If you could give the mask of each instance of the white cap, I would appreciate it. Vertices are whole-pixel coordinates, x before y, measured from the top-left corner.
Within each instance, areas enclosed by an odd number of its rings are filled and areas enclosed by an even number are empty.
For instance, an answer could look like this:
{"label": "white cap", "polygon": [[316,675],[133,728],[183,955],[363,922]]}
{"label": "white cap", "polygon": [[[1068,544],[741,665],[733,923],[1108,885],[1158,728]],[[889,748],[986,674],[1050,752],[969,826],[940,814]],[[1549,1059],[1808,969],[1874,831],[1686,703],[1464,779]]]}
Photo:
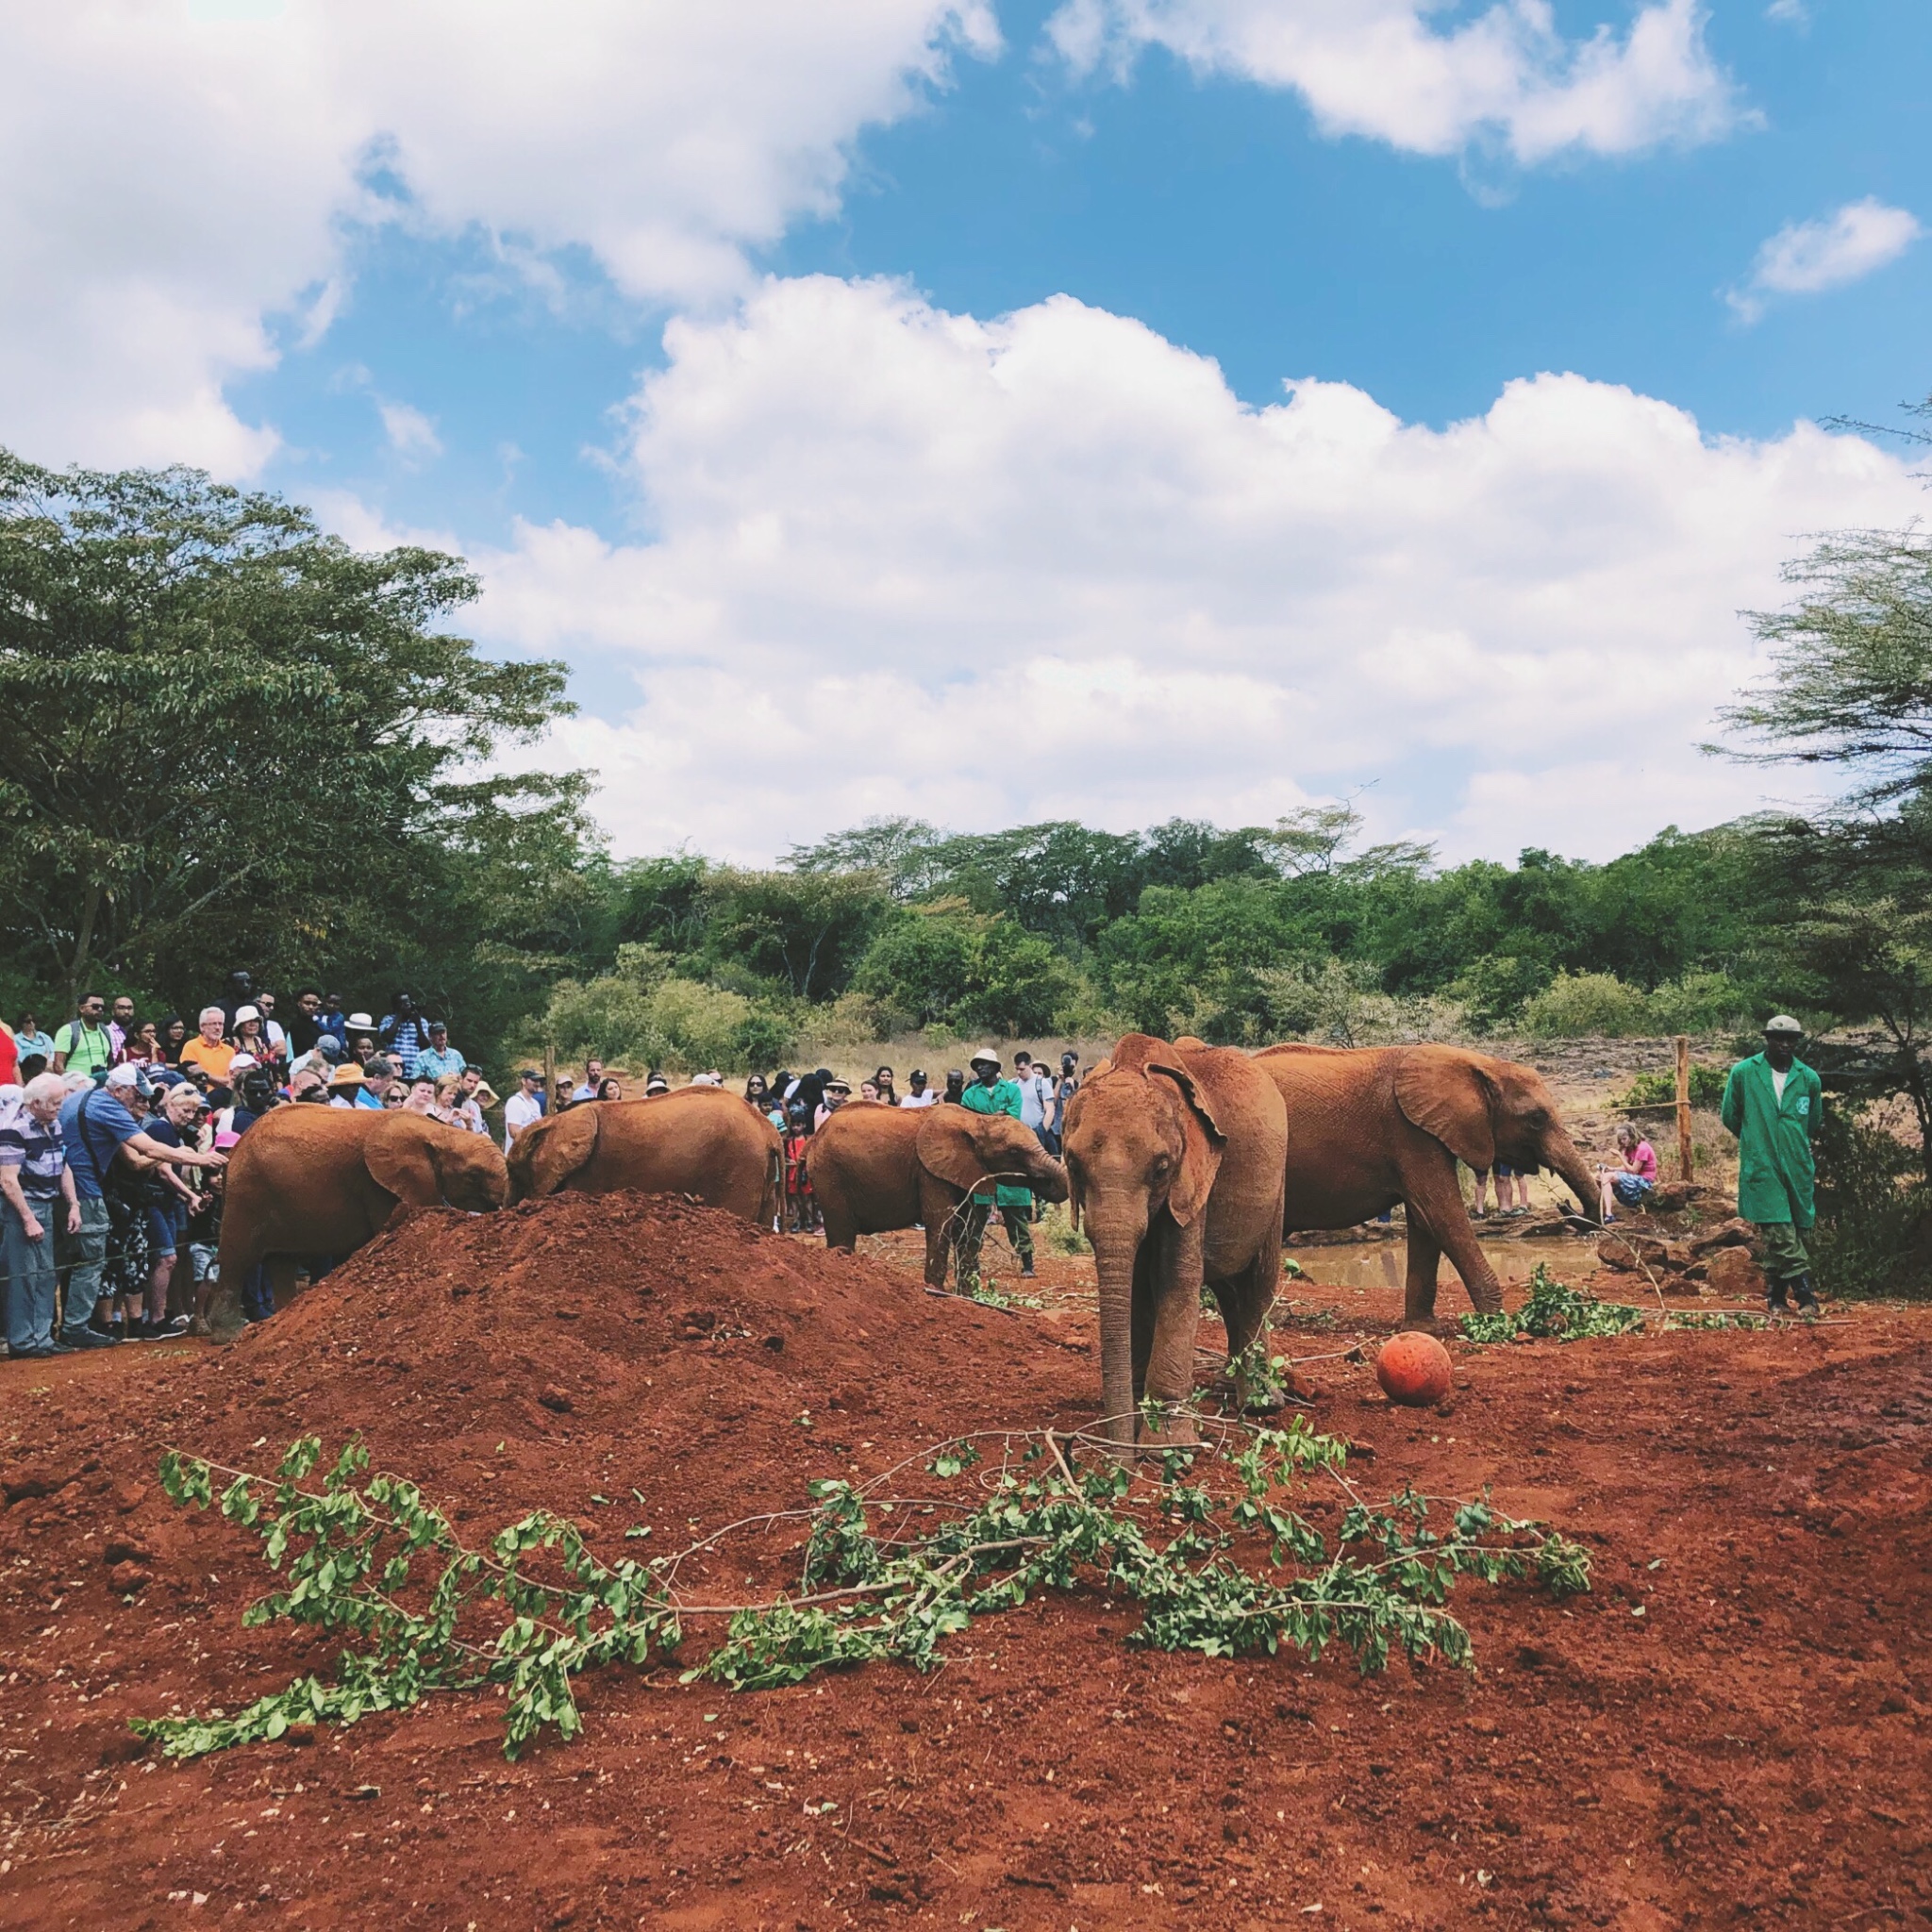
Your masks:
{"label": "white cap", "polygon": [[138,1088],[140,1081],[139,1072],[133,1064],[122,1063],[110,1068],[106,1074],[104,1085],[112,1088]]}
{"label": "white cap", "polygon": [[1805,1030],[1799,1021],[1788,1014],[1778,1014],[1767,1021],[1762,1028],[1763,1034],[1786,1034],[1803,1036]]}
{"label": "white cap", "polygon": [[237,1008],[234,1022],[238,1024],[245,1021],[259,1020],[261,1016],[258,1008],[253,1005],[245,1005]]}
{"label": "white cap", "polygon": [[257,1067],[261,1063],[255,1056],[243,1052],[235,1054],[230,1062],[229,1069],[230,1074],[238,1074]]}

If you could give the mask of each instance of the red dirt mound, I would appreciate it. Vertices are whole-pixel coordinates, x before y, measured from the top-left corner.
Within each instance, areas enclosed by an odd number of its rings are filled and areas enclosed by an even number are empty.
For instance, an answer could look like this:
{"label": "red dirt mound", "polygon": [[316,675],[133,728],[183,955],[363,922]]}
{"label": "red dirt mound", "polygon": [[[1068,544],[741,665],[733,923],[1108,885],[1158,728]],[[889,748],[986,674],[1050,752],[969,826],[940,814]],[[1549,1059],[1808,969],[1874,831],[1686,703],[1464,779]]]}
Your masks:
{"label": "red dirt mound", "polygon": [[[541,1503],[597,1522],[592,1492],[622,1499],[623,1521],[718,1523],[758,1509],[801,1506],[808,1477],[843,1473],[856,1444],[914,1446],[961,1427],[961,1398],[992,1427],[1034,1413],[1041,1356],[1036,1325],[955,1297],[936,1297],[893,1268],[765,1233],[741,1219],[673,1196],[561,1194],[483,1218],[441,1209],[411,1212],[237,1349],[237,1370],[280,1400],[291,1436],[311,1428],[332,1443],[353,1429],[366,1434],[377,1460],[459,1502],[459,1520],[482,1505],[492,1518]],[[1079,1342],[1067,1357],[1087,1371],[1097,1410],[1098,1377]],[[252,1442],[259,1402],[243,1402]]]}

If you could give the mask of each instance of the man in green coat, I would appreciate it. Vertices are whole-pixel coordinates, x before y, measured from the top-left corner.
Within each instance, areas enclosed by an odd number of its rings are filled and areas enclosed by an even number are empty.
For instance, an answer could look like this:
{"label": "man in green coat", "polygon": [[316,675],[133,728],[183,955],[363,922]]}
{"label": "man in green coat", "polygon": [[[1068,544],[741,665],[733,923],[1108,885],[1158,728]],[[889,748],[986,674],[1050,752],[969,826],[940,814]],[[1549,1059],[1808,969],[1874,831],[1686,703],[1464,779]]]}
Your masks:
{"label": "man in green coat", "polygon": [[[1033,1200],[1029,1188],[1005,1182],[982,1184],[964,1206],[958,1245],[958,1277],[962,1290],[977,1284],[979,1254],[987,1225],[995,1207],[1021,1261],[1023,1277],[1034,1275],[1034,1250],[1030,1228]],[[1021,1120],[1024,1107],[1018,1084],[1001,1077],[1001,1060],[991,1047],[974,1055],[970,1063],[974,1078],[963,1090],[960,1103],[970,1110],[988,1115],[1003,1113]]]}
{"label": "man in green coat", "polygon": [[1724,1125],[1738,1137],[1740,1148],[1739,1214],[1757,1227],[1764,1252],[1770,1312],[1790,1313],[1788,1293],[1794,1290],[1801,1313],[1819,1312],[1801,1232],[1813,1226],[1815,1165],[1811,1144],[1819,1129],[1823,1087],[1815,1071],[1795,1058],[1804,1032],[1796,1019],[1779,1014],[1765,1024],[1765,1052],[1737,1063],[1729,1073],[1720,1110]]}

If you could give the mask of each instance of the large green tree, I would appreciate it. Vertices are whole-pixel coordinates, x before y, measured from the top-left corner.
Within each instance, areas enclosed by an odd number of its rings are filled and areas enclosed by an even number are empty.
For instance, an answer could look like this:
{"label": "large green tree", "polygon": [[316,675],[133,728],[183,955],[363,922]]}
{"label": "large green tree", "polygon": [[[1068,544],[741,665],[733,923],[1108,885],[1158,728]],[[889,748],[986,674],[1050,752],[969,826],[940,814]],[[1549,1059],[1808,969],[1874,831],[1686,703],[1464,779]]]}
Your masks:
{"label": "large green tree", "polygon": [[566,710],[560,664],[491,661],[441,625],[478,591],[462,560],[416,547],[366,555],[320,531],[308,512],[274,495],[222,487],[193,470],[54,473],[0,452],[0,877],[14,974],[73,993],[102,971],[187,1001],[234,963],[293,972],[435,970],[475,987],[476,943],[555,954],[591,912],[578,875],[588,835],[577,775],[507,776],[489,768],[497,754]]}

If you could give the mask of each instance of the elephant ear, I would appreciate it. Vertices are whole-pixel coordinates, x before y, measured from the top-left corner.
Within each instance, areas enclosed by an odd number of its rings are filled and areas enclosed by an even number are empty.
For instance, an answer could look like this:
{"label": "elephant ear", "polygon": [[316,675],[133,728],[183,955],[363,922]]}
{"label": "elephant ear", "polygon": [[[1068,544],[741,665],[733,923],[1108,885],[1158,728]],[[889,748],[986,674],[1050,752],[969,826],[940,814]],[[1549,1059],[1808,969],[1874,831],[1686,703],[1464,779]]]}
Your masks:
{"label": "elephant ear", "polygon": [[1203,1088],[1187,1068],[1176,1047],[1149,1035],[1125,1035],[1115,1050],[1114,1064],[1138,1072],[1154,1082],[1170,1087],[1176,1101],[1183,1143],[1180,1170],[1170,1191],[1166,1206],[1172,1217],[1181,1226],[1189,1225],[1205,1208],[1219,1170],[1226,1140]]}
{"label": "elephant ear", "polygon": [[525,1164],[528,1194],[544,1197],[557,1191],[590,1161],[596,1150],[605,1109],[598,1104],[577,1104],[561,1114],[531,1126],[513,1147],[513,1155],[530,1142]]}
{"label": "elephant ear", "polygon": [[1492,1109],[1496,1097],[1495,1088],[1474,1056],[1438,1045],[1407,1048],[1397,1058],[1394,1078],[1395,1096],[1402,1113],[1413,1125],[1435,1138],[1470,1169],[1482,1173],[1494,1165],[1496,1151]]}
{"label": "elephant ear", "polygon": [[433,1207],[441,1203],[441,1182],[430,1137],[438,1128],[419,1116],[396,1113],[375,1123],[363,1142],[364,1166],[375,1183],[406,1206]]}
{"label": "elephant ear", "polygon": [[988,1178],[991,1164],[979,1139],[983,1118],[959,1106],[928,1108],[914,1143],[920,1164],[937,1178],[967,1194]]}

